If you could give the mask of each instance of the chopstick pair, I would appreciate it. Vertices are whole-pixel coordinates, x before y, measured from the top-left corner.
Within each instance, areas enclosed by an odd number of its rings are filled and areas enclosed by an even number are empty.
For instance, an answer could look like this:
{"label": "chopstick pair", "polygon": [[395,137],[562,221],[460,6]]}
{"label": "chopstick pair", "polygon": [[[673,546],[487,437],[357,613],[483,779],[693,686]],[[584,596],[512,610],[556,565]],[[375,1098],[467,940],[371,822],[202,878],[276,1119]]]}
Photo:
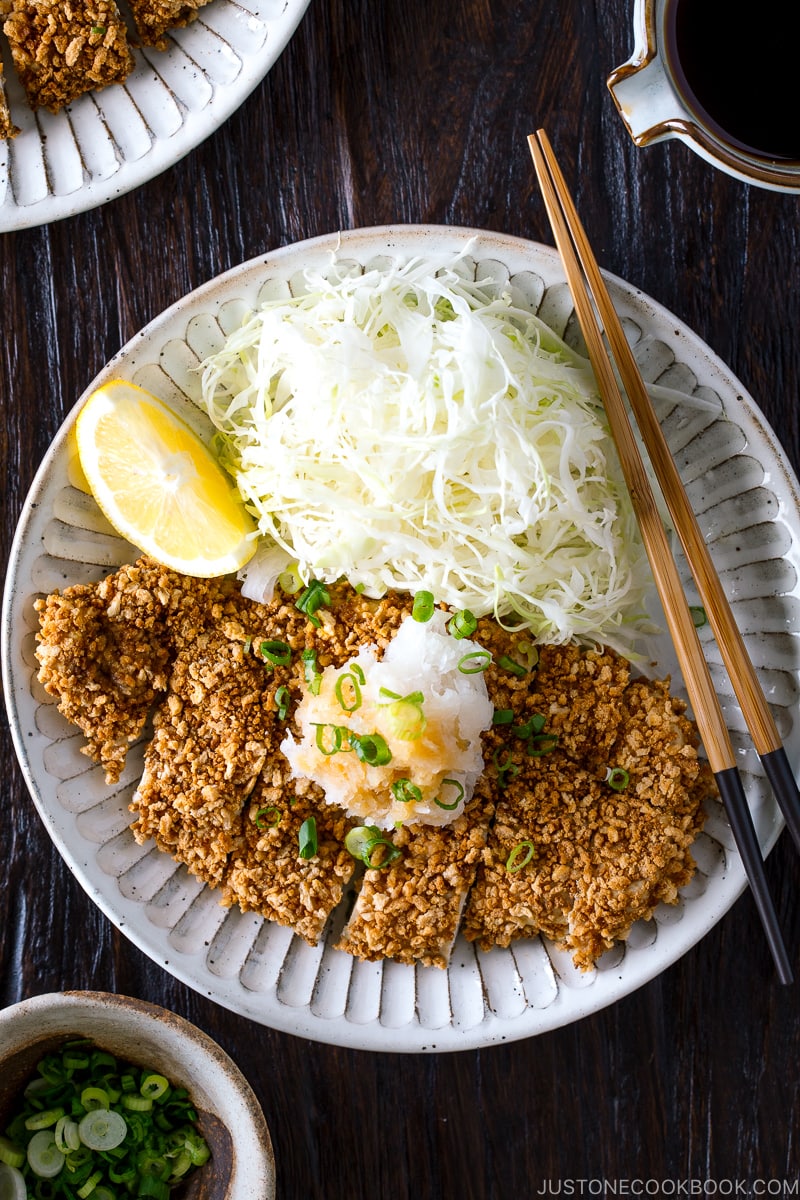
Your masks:
{"label": "chopstick pair", "polygon": [[618,454],[694,714],[736,842],[781,983],[792,983],[793,974],[766,880],[762,855],[725,722],[654,496],[634,435],[613,363],[615,364],[693,575],[711,627],[759,756],[794,840],[800,849],[800,795],[776,726],[651,403],[650,398],[544,129],[528,137],[535,169]]}

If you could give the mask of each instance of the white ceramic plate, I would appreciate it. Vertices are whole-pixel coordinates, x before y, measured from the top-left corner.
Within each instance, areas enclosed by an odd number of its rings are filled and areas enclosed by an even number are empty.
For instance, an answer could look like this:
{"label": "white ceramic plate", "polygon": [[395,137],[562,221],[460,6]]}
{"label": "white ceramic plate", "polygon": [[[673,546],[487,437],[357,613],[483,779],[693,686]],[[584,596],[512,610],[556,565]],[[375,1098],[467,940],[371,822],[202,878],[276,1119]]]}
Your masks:
{"label": "white ceramic plate", "polygon": [[192,24],[169,35],[167,49],[136,48],[134,69],[125,83],[84,95],[60,113],[31,112],[15,74],[7,45],[3,46],[6,91],[12,118],[21,131],[12,141],[0,141],[0,232],[39,225],[90,209],[133,189],[167,169],[217,129],[241,104],[277,60],[308,6],[309,0],[211,0]]}
{"label": "white ceramic plate", "polygon": [[[151,845],[138,846],[129,830],[127,806],[141,767],[141,752],[132,751],[121,784],[111,789],[80,751],[82,737],[69,728],[34,677],[34,597],[72,583],[98,579],[135,553],[112,533],[92,502],[70,485],[74,409],[47,454],[26,503],[12,551],[4,603],[2,637],[6,699],[16,748],[31,794],[54,842],[87,892],[116,925],[163,968],[224,1006],[265,1025],[333,1044],[397,1051],[458,1050],[525,1037],[571,1022],[626,995],[670,965],[720,920],[746,884],[725,820],[713,809],[695,849],[700,869],[676,907],[663,907],[587,974],[576,972],[567,956],[536,938],[485,954],[459,938],[449,970],[362,962],[332,948],[333,937],[315,948],[256,916],[220,908],[216,895]],[[609,281],[646,379],[696,398],[691,404],[661,395],[661,419],[796,769],[800,744],[795,715],[800,681],[800,590],[798,586],[800,490],[776,439],[755,405],[719,360],[673,316],[619,280]],[[402,227],[345,233],[287,247],[227,273],[184,298],[133,339],[90,386],[119,375],[141,384],[204,424],[189,402],[198,387],[194,367],[263,295],[285,294],[305,266],[324,268],[333,254],[359,265],[393,256],[457,254],[470,245],[464,266],[509,287],[570,341],[576,341],[572,309],[555,250],[495,234],[433,227]],[[783,826],[755,759],[715,647],[703,629],[704,641],[737,749],[762,846],[770,849]],[[660,638],[655,648],[661,670],[677,674],[670,646]]]}

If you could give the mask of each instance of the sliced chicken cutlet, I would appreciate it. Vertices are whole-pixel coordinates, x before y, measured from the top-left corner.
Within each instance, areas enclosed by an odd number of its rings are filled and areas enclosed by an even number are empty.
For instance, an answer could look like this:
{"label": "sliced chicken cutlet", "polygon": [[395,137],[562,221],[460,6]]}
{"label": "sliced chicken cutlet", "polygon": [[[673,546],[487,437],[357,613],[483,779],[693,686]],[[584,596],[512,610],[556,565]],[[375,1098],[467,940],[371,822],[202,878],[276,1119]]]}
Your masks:
{"label": "sliced chicken cutlet", "polygon": [[[658,902],[673,903],[695,869],[689,848],[703,824],[702,802],[713,792],[713,779],[707,765],[698,759],[696,734],[680,701],[670,696],[667,682],[636,680],[624,690],[618,718],[598,734],[609,749],[603,758],[592,756],[582,766],[560,745],[541,757],[514,752],[515,774],[508,773],[487,846],[465,914],[464,935],[486,949],[541,932],[571,952],[576,965],[587,970],[615,940],[626,938],[634,921],[650,918]],[[591,694],[585,693],[580,707],[590,704]]]}
{"label": "sliced chicken cutlet", "polygon": [[60,712],[83,731],[88,742],[83,752],[104,766],[109,784],[118,781],[129,746],[139,738],[159,694],[165,692],[173,650],[169,617],[181,588],[179,578],[144,559],[95,584],[74,586],[36,602],[40,625],[37,641],[38,677],[47,692],[57,698]]}
{"label": "sliced chicken cutlet", "polygon": [[113,0],[10,0],[3,27],[11,50],[13,62],[32,109],[43,107],[56,112],[87,92],[125,81],[135,64],[123,19]]}
{"label": "sliced chicken cutlet", "polygon": [[[7,140],[16,136],[19,131],[16,125],[14,124],[8,104],[4,79],[2,62],[0,62],[0,140]],[[0,5],[0,18],[3,14],[3,10]]]}
{"label": "sliced chicken cutlet", "polygon": [[366,869],[351,915],[335,948],[368,960],[390,958],[402,963],[447,968],[459,929],[462,914],[486,840],[493,810],[492,787],[485,776],[479,780],[470,803],[458,820],[447,826],[408,825],[395,832],[391,838],[401,855],[385,868]]}
{"label": "sliced chicken cutlet", "polygon": [[[248,801],[242,825],[242,836],[230,860],[224,887],[225,903],[236,904],[244,911],[253,911],[284,926],[288,926],[313,946],[320,940],[332,911],[341,903],[344,888],[353,874],[355,861],[343,845],[351,822],[340,809],[326,804],[319,790],[306,781],[291,780],[288,765],[272,758],[270,768],[263,773]],[[308,822],[312,826],[304,843],[306,858],[300,853],[302,827]]]}
{"label": "sliced chicken cutlet", "polygon": [[139,36],[144,44],[159,49],[165,49],[167,45],[166,34],[172,29],[186,26],[196,19],[198,12],[210,0],[129,0],[130,7]]}

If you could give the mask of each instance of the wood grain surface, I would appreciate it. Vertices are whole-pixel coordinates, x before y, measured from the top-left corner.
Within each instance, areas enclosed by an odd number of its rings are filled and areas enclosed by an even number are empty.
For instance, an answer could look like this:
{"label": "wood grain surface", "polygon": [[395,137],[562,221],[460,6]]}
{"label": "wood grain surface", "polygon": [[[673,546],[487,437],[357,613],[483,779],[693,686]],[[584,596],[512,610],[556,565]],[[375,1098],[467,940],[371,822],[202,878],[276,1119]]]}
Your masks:
{"label": "wood grain surface", "polygon": [[[138,329],[176,299],[221,271],[268,249],[339,228],[424,222],[483,227],[552,243],[524,138],[537,126],[547,127],[601,264],[651,295],[691,326],[737,374],[775,428],[796,468],[800,468],[800,198],[753,189],[716,172],[676,141],[637,151],[616,115],[604,78],[632,52],[630,0],[312,0],[307,15],[273,70],[221,129],[162,176],[99,209],[43,227],[0,236],[2,528],[4,562],[28,487],[57,427],[97,371]],[[702,942],[656,980],[614,1006],[561,1030],[516,1044],[443,1055],[382,1055],[319,1045],[241,1019],[172,979],[119,934],[85,895],[53,847],[27,795],[5,723],[0,751],[0,1006],[63,987],[114,990],[166,1005],[209,1031],[244,1069],[264,1108],[274,1142],[281,1200],[445,1200],[568,1195],[797,1195],[800,1166],[800,1021],[797,987],[778,988],[751,899],[747,894]],[[795,968],[800,971],[800,866],[785,835],[766,864]]]}

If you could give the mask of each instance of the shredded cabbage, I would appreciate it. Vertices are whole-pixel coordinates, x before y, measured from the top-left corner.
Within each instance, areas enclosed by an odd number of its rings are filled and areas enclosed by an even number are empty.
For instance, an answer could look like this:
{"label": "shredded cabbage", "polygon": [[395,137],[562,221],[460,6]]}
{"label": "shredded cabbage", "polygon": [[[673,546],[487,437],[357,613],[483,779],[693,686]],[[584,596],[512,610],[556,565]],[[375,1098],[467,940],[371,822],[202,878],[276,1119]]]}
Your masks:
{"label": "shredded cabbage", "polygon": [[265,537],[280,545],[304,579],[345,579],[375,598],[392,588],[414,592],[424,587],[449,605],[495,616],[509,627],[527,627],[539,641],[593,640],[629,651],[651,579],[590,366],[537,318],[492,283],[462,277],[463,263],[418,261],[353,273],[352,264],[305,276],[305,292],[263,304],[201,366],[202,402],[218,431],[216,447]]}

